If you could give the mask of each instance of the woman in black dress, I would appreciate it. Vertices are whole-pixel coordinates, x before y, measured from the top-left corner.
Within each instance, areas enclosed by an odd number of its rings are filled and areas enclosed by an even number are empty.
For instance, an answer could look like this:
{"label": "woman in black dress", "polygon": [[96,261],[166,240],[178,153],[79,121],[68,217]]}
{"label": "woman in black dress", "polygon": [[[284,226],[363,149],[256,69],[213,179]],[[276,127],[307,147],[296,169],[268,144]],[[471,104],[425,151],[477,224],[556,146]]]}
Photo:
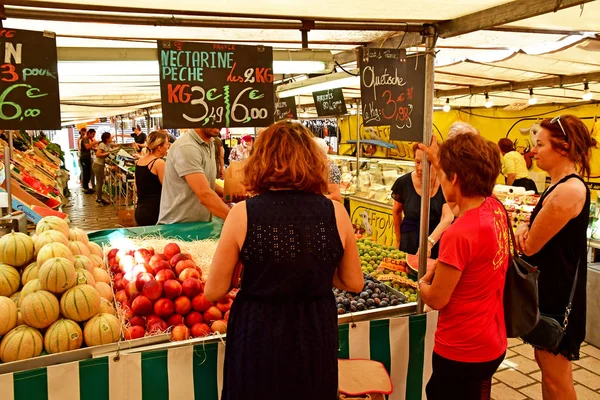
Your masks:
{"label": "woman in black dress", "polygon": [[565,335],[557,350],[553,352],[535,347],[536,360],[542,371],[542,389],[544,399],[576,399],[572,375],[571,361],[579,359],[580,346],[585,337],[586,323],[587,240],[586,235],[589,220],[590,192],[582,177],[589,178],[591,151],[596,145],[587,128],[579,118],[571,115],[564,115],[556,118],[544,120],[536,137],[536,145],[533,150],[537,166],[548,173],[551,179],[551,186],[544,192],[531,216],[529,225],[523,224],[519,226],[516,233],[517,243],[521,251],[528,256],[528,261],[539,268],[539,306],[541,314],[556,319],[562,326],[572,286],[577,273],[576,289]]}
{"label": "woman in black dress", "polygon": [[245,266],[240,290],[232,306],[228,324],[222,400],[337,399],[338,378],[337,361],[337,313],[332,286],[353,292],[361,291],[364,283],[357,247],[350,218],[341,203],[327,199],[323,194],[327,189],[327,160],[312,139],[309,131],[301,124],[283,121],[273,125],[260,133],[245,169],[246,187],[255,197],[234,206],[225,222],[205,288],[205,295],[211,302],[229,293],[234,268],[239,259]]}
{"label": "woman in black dress", "polygon": [[135,171],[135,181],[138,200],[135,212],[135,219],[138,226],[142,226],[155,225],[158,220],[160,208],[160,203],[165,164],[163,159],[166,155],[170,144],[167,136],[164,132],[156,131],[152,131],[149,136],[147,142],[148,153],[137,161]]}
{"label": "woman in black dress", "polygon": [[[415,168],[411,173],[403,175],[397,179],[392,188],[392,198],[394,199],[393,214],[397,246],[400,250],[410,254],[416,254],[419,247],[420,214],[422,185],[422,165],[424,154],[418,147],[419,143],[414,143],[413,148],[415,159]],[[432,169],[431,173],[430,200],[430,212],[428,246],[428,253],[430,257],[436,259],[438,255],[438,242],[442,234],[452,222],[454,217],[450,208],[446,203],[437,174]]]}

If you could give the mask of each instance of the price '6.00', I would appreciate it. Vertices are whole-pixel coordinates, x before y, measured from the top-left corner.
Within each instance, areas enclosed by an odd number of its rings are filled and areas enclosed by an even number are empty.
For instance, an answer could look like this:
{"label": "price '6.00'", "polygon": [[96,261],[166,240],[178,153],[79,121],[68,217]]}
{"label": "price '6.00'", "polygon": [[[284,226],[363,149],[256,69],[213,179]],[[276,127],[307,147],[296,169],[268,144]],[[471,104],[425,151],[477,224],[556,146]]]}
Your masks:
{"label": "price '6.00'", "polygon": [[41,113],[40,109],[34,108],[30,108],[23,110],[21,106],[14,102],[7,100],[7,98],[14,90],[26,90],[26,96],[31,99],[43,97],[49,95],[46,93],[41,93],[39,89],[27,84],[15,84],[5,89],[0,96],[0,119],[5,120],[9,120],[20,119],[21,121],[25,118],[34,118],[40,115]]}

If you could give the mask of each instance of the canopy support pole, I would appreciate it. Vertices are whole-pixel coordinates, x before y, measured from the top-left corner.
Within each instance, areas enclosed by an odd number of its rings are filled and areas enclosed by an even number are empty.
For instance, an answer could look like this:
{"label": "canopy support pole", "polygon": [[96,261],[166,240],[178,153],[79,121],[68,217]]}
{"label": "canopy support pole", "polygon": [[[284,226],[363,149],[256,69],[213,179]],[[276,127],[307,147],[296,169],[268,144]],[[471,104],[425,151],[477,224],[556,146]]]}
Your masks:
{"label": "canopy support pole", "polygon": [[[433,119],[434,87],[434,72],[436,32],[434,26],[427,26],[423,34],[425,38],[427,51],[425,58],[424,116],[423,144],[429,145],[432,139]],[[427,256],[429,229],[430,201],[430,164],[425,156],[423,162],[422,185],[420,219],[419,254],[419,266],[418,277],[419,281],[425,274],[427,269]],[[420,296],[418,297],[417,313],[423,313],[424,304]]]}

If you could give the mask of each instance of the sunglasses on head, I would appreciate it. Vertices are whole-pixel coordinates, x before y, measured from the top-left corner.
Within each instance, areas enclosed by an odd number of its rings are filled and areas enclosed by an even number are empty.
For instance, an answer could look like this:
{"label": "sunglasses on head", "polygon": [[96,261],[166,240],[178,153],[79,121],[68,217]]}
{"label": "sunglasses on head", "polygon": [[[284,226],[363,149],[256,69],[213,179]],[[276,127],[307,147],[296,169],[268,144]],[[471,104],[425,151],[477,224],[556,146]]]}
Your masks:
{"label": "sunglasses on head", "polygon": [[559,126],[563,133],[565,137],[565,140],[568,141],[568,136],[561,122],[561,116],[559,116],[552,118],[550,121],[550,123],[558,123]]}

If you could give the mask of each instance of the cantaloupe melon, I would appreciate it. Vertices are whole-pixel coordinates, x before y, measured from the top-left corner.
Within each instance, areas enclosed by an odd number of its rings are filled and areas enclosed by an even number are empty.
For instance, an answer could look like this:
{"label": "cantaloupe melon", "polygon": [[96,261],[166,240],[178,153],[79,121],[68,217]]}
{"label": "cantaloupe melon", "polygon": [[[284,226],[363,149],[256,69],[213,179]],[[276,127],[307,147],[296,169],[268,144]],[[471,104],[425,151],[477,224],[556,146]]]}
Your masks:
{"label": "cantaloupe melon", "polygon": [[37,264],[37,262],[31,262],[23,271],[21,277],[21,281],[22,285],[24,285],[30,281],[38,278],[38,272],[39,268]]}
{"label": "cantaloupe melon", "polygon": [[97,282],[96,284],[96,288],[99,293],[101,297],[107,300],[112,301],[114,297],[113,292],[110,285],[104,282]]}
{"label": "cantaloupe melon", "polygon": [[107,284],[110,284],[110,277],[109,275],[104,269],[100,268],[94,268],[92,274],[96,282],[96,283],[103,282]]}
{"label": "cantaloupe melon", "polygon": [[48,328],[44,336],[44,348],[48,353],[53,354],[78,349],[82,346],[83,340],[83,334],[81,329],[77,323],[68,319],[59,319]]}
{"label": "cantaloupe melon", "polygon": [[76,269],[84,269],[88,271],[88,272],[92,272],[95,267],[93,262],[91,261],[89,257],[84,256],[80,255],[76,255],[75,257],[74,255],[74,265]]}
{"label": "cantaloupe melon", "polygon": [[100,311],[100,313],[106,313],[111,314],[116,316],[116,310],[113,304],[109,301],[104,298],[101,298]]}
{"label": "cantaloupe melon", "polygon": [[103,313],[91,318],[84,326],[84,340],[87,346],[93,346],[107,344],[117,342],[121,335],[121,325],[118,319],[114,315]]}
{"label": "cantaloupe melon", "polygon": [[58,299],[53,294],[44,290],[40,290],[28,295],[28,296],[23,299],[20,310],[21,310],[23,318],[26,324],[32,327],[40,329],[46,328],[58,319],[60,311]]}
{"label": "cantaloupe melon", "polygon": [[14,232],[3,235],[0,239],[0,262],[17,268],[23,267],[30,262],[34,254],[34,243],[30,236],[19,232]]}
{"label": "cantaloupe melon", "polygon": [[104,254],[101,246],[93,242],[89,242],[88,244],[91,254],[95,255],[99,257],[102,259],[104,258]]}
{"label": "cantaloupe melon", "polygon": [[0,344],[0,358],[4,363],[32,358],[40,355],[43,349],[43,338],[41,334],[38,330],[26,325],[21,325],[8,332],[3,338]]}
{"label": "cantaloupe melon", "polygon": [[42,247],[38,253],[37,258],[37,263],[40,267],[48,260],[52,258],[61,257],[68,259],[72,263],[74,262],[74,258],[72,253],[69,248],[65,245],[61,243],[49,243]]}
{"label": "cantaloupe melon", "polygon": [[37,258],[37,255],[41,249],[43,247],[47,244],[54,243],[61,243],[68,246],[69,242],[67,238],[59,231],[55,230],[47,230],[36,237],[34,242],[35,248],[35,255]]}
{"label": "cantaloupe melon", "polygon": [[39,280],[40,279],[33,279],[23,286],[22,291],[21,289],[20,303],[28,295],[37,291],[42,290],[41,284]]}
{"label": "cantaloupe melon", "polygon": [[96,283],[94,278],[92,274],[88,271],[84,269],[78,269],[77,271],[76,269],[77,278],[76,285],[89,285],[95,287],[96,287]]}
{"label": "cantaloupe melon", "polygon": [[[10,298],[16,305],[18,309],[20,307],[21,291],[20,291],[13,293],[10,297]],[[1,333],[0,335],[1,337]]]}
{"label": "cantaloupe melon", "polygon": [[68,225],[66,221],[61,218],[54,216],[43,217],[37,224],[36,227],[36,234],[40,235],[42,233],[49,230],[56,230],[60,232],[68,239],[70,234],[70,230]]}
{"label": "cantaloupe melon", "polygon": [[87,233],[83,230],[79,228],[72,228],[70,229],[69,240],[72,241],[77,241],[82,242],[87,245],[89,243],[89,239]]}
{"label": "cantaloupe melon", "polygon": [[79,322],[86,321],[98,313],[100,309],[100,300],[101,298],[97,290],[93,287],[89,285],[77,285],[63,294],[60,301],[60,308],[63,315],[67,318]]}
{"label": "cantaloupe melon", "polygon": [[18,270],[11,266],[6,264],[0,264],[0,296],[5,296],[9,297],[14,293],[18,291],[20,284],[21,278],[19,274]]}
{"label": "cantaloupe melon", "polygon": [[23,319],[22,314],[20,310],[18,310],[18,313],[16,326],[26,325]]}
{"label": "cantaloupe melon", "polygon": [[76,241],[70,241],[68,246],[74,256],[77,255],[82,255],[87,257],[91,256],[91,253],[88,246],[82,242]]}
{"label": "cantaloupe melon", "polygon": [[97,268],[105,269],[104,263],[103,259],[98,256],[94,254],[93,254],[89,257],[92,262],[93,266]]}
{"label": "cantaloupe melon", "polygon": [[17,326],[18,311],[17,306],[14,301],[4,296],[0,296],[0,336],[4,335]]}
{"label": "cantaloupe melon", "polygon": [[38,277],[43,290],[47,290],[53,293],[59,294],[64,292],[75,285],[77,280],[77,276],[73,263],[63,257],[58,257],[47,260],[39,269]]}

